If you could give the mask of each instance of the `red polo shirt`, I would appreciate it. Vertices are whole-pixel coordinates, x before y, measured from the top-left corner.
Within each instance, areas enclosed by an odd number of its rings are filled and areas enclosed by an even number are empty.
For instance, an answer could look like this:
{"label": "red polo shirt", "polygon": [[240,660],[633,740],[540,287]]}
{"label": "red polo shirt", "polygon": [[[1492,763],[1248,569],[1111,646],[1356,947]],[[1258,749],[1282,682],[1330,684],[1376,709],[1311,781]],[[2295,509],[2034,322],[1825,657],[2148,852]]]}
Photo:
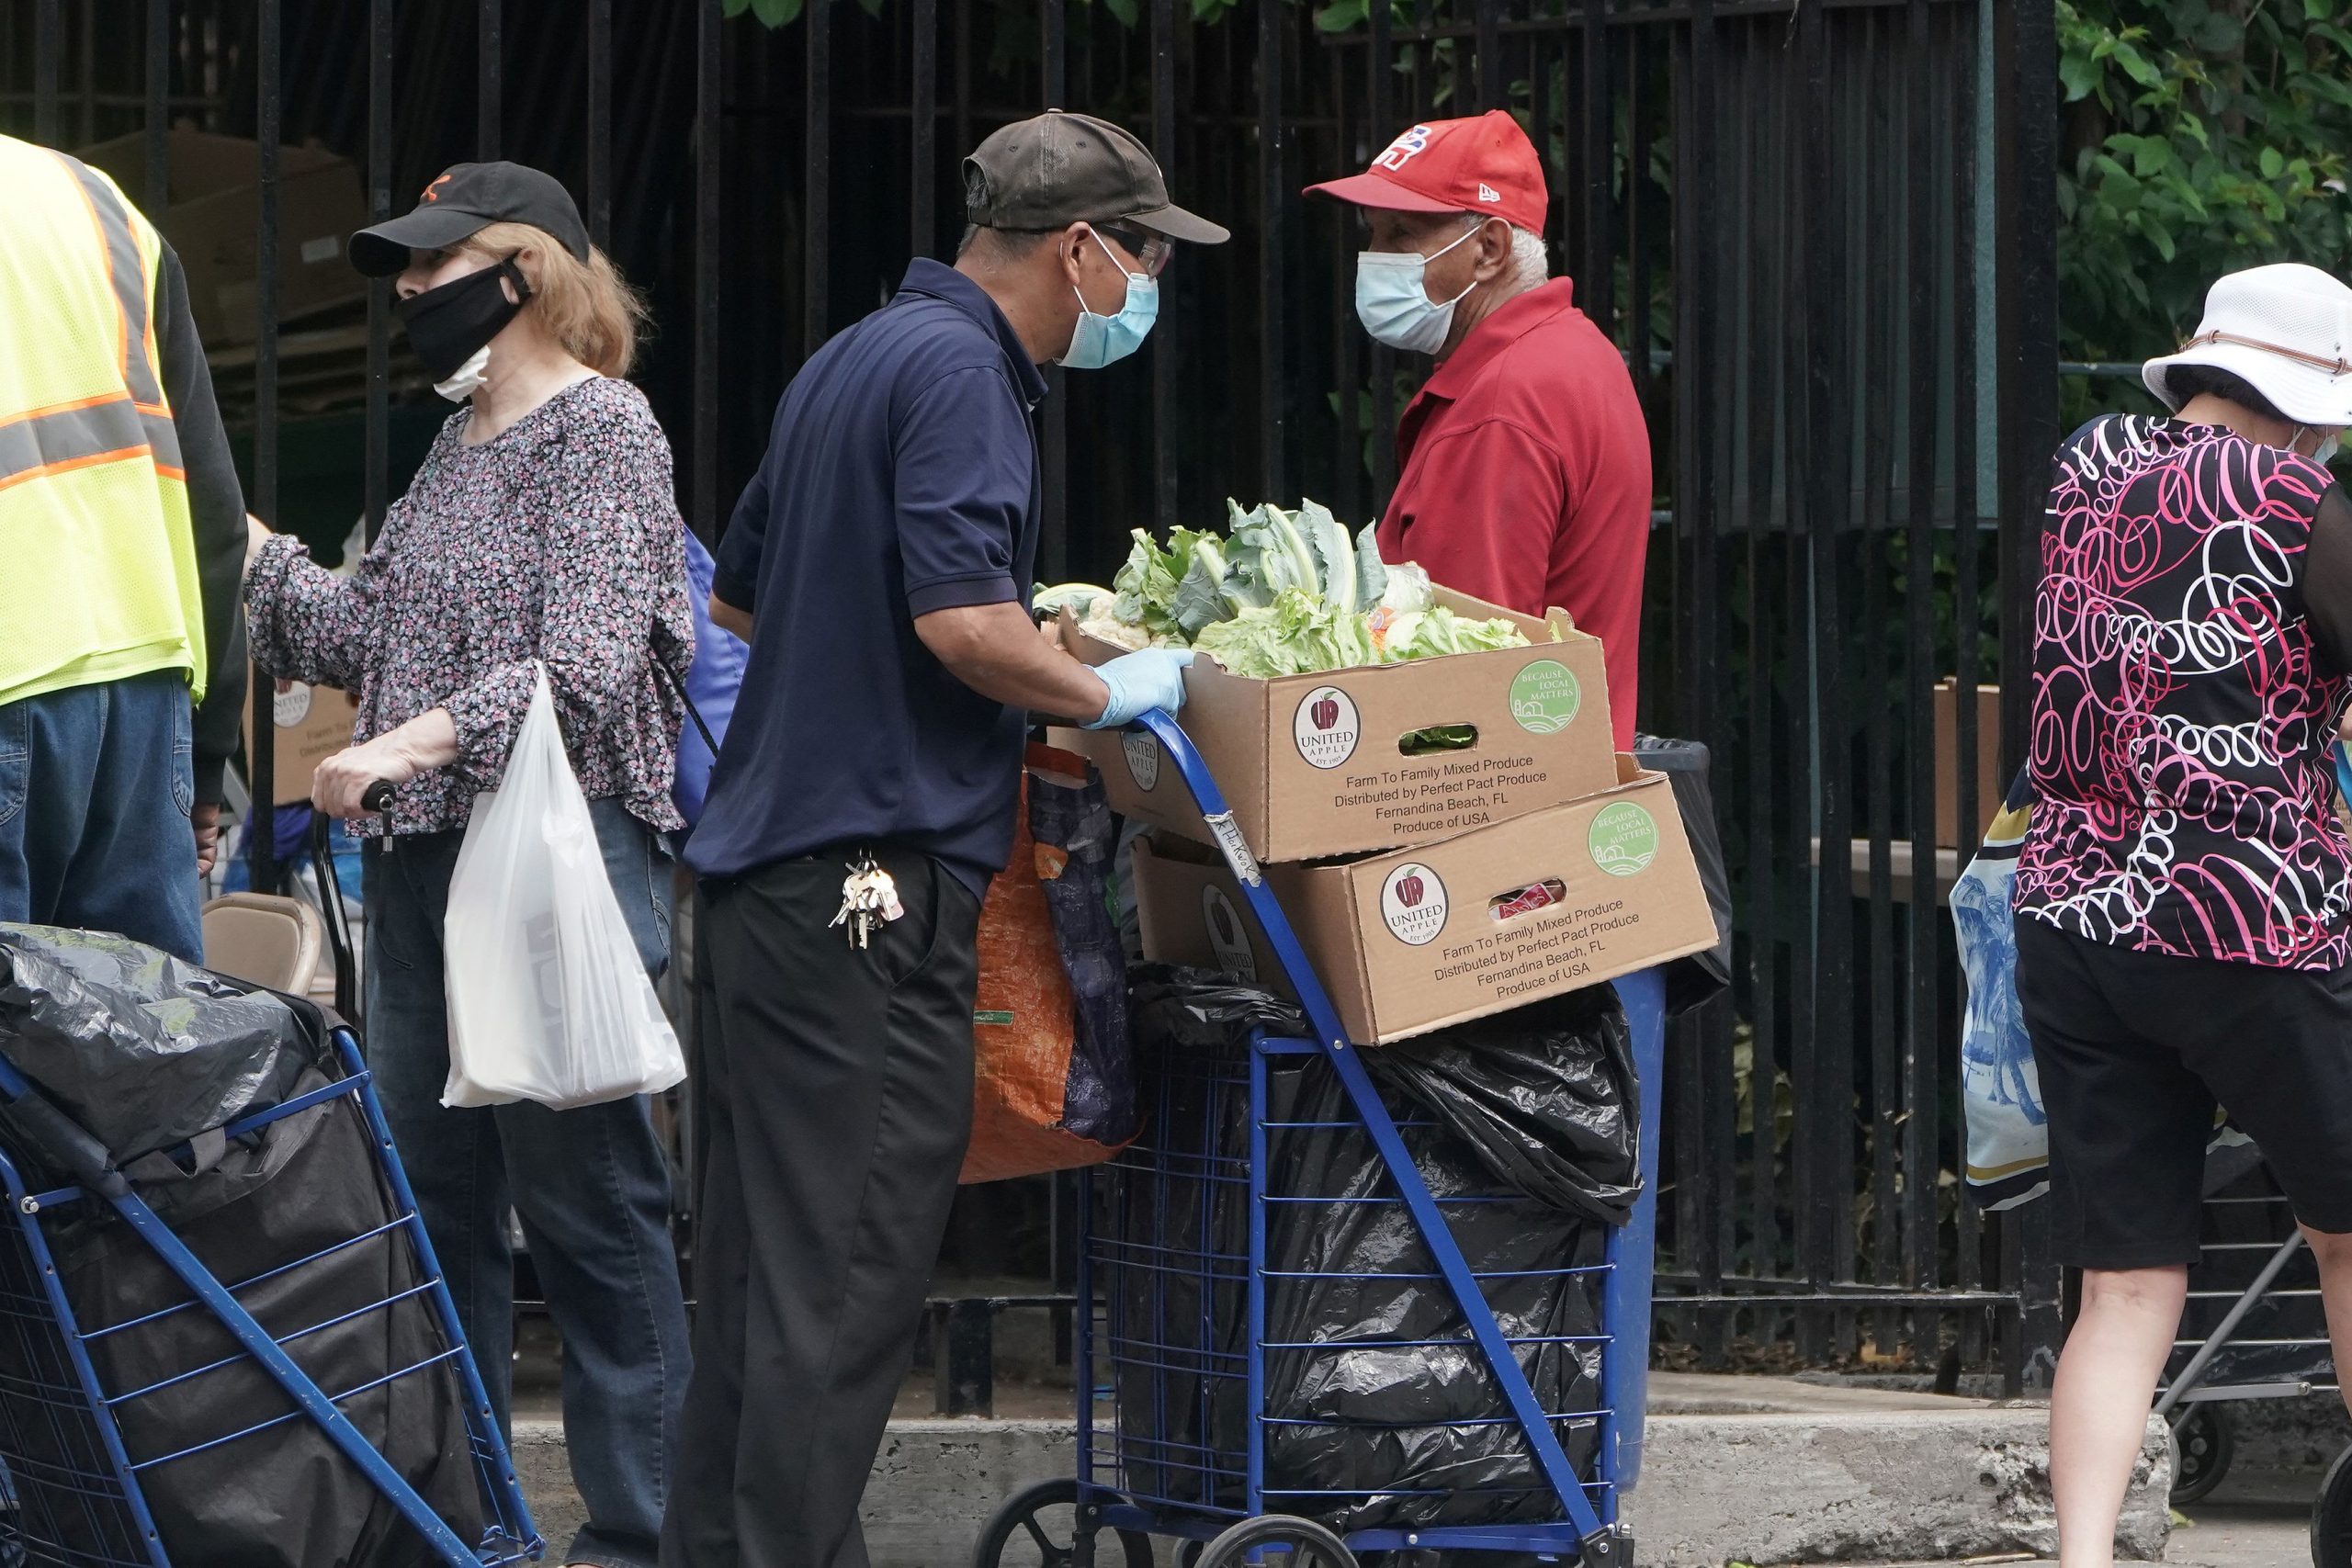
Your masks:
{"label": "red polo shirt", "polygon": [[1570,281],[1561,277],[1510,301],[1476,327],[1431,376],[1402,417],[1398,436],[1400,480],[1376,536],[1385,558],[1418,561],[1442,584],[1532,615],[1556,605],[1604,645],[1616,745],[1629,750],[1635,725],[1643,581],[1653,498],[1649,434],[1620,350],[1572,303]]}

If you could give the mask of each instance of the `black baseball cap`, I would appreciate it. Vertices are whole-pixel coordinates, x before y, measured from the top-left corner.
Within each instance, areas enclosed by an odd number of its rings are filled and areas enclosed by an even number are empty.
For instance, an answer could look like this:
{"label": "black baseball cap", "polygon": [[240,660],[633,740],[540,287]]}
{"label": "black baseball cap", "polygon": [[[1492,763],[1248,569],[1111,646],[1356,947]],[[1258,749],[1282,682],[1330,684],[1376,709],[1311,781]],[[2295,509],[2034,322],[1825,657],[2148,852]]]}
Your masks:
{"label": "black baseball cap", "polygon": [[1179,241],[1203,244],[1224,243],[1230,236],[1226,229],[1170,203],[1162,172],[1146,146],[1125,130],[1091,117],[1055,109],[994,131],[964,162],[967,220],[973,224],[994,229],[1041,231],[1080,222],[1128,224]]}
{"label": "black baseball cap", "polygon": [[462,242],[495,221],[527,224],[549,233],[581,262],[590,259],[591,243],[576,206],[560,182],[538,170],[506,161],[455,164],[426,186],[413,211],[353,234],[346,248],[350,262],[360,273],[372,276],[390,276],[407,267],[413,251],[443,249]]}

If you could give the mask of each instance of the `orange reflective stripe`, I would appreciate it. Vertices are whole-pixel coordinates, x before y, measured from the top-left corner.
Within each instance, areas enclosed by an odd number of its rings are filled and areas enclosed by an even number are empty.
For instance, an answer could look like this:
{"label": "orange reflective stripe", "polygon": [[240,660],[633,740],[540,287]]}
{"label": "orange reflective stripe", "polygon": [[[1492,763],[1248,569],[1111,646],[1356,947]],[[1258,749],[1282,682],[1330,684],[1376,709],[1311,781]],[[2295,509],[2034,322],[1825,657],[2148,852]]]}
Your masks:
{"label": "orange reflective stripe", "polygon": [[21,472],[0,476],[0,491],[36,479],[51,477],[90,467],[142,457],[153,457],[150,449],[143,445],[112,451],[90,454],[51,463]]}
{"label": "orange reflective stripe", "polygon": [[124,393],[108,391],[67,402],[43,406],[0,418],[0,428],[56,414],[71,412],[102,404],[122,400]]}
{"label": "orange reflective stripe", "polygon": [[44,411],[40,415],[0,425],[0,489],[37,475],[66,471],[92,460],[106,460],[138,452],[151,453],[159,467],[178,472],[181,456],[175,427],[168,416],[145,413],[121,395],[97,404]]}
{"label": "orange reflective stripe", "polygon": [[165,402],[153,360],[151,288],[145,251],[130,213],[103,177],[76,160],[57,154],[73,175],[89,209],[106,257],[109,281],[118,304],[121,369],[127,386],[137,403],[161,408]]}

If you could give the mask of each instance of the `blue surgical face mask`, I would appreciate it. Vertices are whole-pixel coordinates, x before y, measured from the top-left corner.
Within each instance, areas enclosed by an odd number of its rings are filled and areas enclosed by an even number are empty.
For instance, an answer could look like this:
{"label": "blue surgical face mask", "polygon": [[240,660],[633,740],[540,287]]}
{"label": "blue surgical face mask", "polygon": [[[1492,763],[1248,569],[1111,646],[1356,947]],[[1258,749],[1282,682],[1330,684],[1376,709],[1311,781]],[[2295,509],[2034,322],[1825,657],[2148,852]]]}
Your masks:
{"label": "blue surgical face mask", "polygon": [[1475,226],[1429,257],[1413,252],[1361,252],[1356,277],[1356,309],[1361,322],[1374,340],[1397,349],[1433,355],[1443,346],[1456,306],[1476,282],[1451,299],[1437,302],[1429,297],[1425,285],[1426,265],[1472,238],[1479,230]]}
{"label": "blue surgical face mask", "polygon": [[[2323,438],[2310,457],[2312,460],[2323,465],[2329,464],[2340,449],[2341,431],[2333,431]],[[2299,450],[2299,445],[2304,434],[2323,427],[2301,425],[2290,439],[2290,450]]]}
{"label": "blue surgical face mask", "polygon": [[[1158,299],[1157,280],[1144,274],[1124,272],[1127,286],[1123,306],[1116,315],[1106,316],[1093,312],[1080,293],[1080,311],[1069,346],[1058,362],[1069,368],[1099,369],[1131,355],[1142,344],[1156,321]],[[1117,266],[1117,256],[1094,234],[1095,242]]]}

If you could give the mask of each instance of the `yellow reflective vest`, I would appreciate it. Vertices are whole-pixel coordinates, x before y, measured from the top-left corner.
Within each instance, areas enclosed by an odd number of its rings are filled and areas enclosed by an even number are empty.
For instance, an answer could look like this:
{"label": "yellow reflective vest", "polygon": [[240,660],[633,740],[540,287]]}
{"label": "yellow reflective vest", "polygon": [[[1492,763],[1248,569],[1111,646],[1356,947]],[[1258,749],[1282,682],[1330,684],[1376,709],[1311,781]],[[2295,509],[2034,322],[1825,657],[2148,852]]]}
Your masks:
{"label": "yellow reflective vest", "polygon": [[9,214],[0,224],[0,703],[166,669],[184,669],[199,701],[209,668],[198,566],[185,472],[157,360],[154,319],[164,247],[158,234],[106,175],[63,154],[0,135],[0,189],[8,192]]}

